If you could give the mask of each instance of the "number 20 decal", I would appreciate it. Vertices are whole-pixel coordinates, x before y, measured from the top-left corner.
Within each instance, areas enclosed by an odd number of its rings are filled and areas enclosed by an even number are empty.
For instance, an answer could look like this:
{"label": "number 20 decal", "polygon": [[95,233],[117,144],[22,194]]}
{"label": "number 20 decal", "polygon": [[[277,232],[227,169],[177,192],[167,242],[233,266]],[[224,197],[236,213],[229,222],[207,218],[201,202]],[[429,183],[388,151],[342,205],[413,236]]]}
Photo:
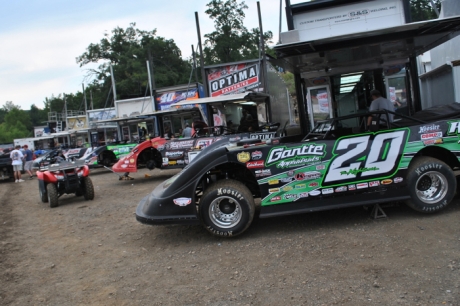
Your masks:
{"label": "number 20 decal", "polygon": [[333,152],[335,156],[329,166],[328,172],[323,181],[324,185],[338,181],[350,180],[354,181],[360,179],[369,179],[378,176],[390,175],[397,167],[401,158],[403,149],[408,134],[407,130],[401,130],[390,132],[377,134],[371,141],[371,135],[340,139]]}

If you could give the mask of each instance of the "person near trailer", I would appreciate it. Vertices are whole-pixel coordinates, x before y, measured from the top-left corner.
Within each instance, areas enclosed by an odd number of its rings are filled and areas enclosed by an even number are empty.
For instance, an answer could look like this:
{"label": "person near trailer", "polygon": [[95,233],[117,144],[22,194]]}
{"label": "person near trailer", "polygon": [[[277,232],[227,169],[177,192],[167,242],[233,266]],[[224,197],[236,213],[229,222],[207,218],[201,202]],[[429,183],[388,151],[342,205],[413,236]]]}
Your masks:
{"label": "person near trailer", "polygon": [[32,151],[28,148],[28,145],[24,145],[23,147],[24,151],[23,153],[25,162],[24,166],[24,170],[30,175],[29,179],[32,179],[34,175],[33,174],[32,168],[33,164],[33,155]]}
{"label": "person near trailer", "polygon": [[14,173],[15,183],[23,182],[25,181],[21,179],[21,172],[23,161],[24,156],[20,150],[21,146],[20,145],[16,145],[14,151],[13,149],[10,153],[10,157],[12,161],[12,164]]}
{"label": "person near trailer", "polygon": [[[369,110],[370,112],[374,111],[383,110],[394,112],[394,107],[393,103],[389,100],[385,98],[383,98],[378,90],[375,89],[370,92],[372,99],[371,106],[370,104]],[[382,128],[386,128],[387,127],[387,117],[384,113],[380,116],[380,120],[379,124]],[[388,113],[388,118],[389,122],[388,123],[392,123],[393,122],[394,116],[392,113]],[[370,126],[372,121],[372,116],[368,116],[368,126]]]}
{"label": "person near trailer", "polygon": [[185,129],[182,131],[182,135],[181,136],[185,138],[190,138],[192,134],[192,129],[189,124],[190,123],[186,123],[185,125]]}

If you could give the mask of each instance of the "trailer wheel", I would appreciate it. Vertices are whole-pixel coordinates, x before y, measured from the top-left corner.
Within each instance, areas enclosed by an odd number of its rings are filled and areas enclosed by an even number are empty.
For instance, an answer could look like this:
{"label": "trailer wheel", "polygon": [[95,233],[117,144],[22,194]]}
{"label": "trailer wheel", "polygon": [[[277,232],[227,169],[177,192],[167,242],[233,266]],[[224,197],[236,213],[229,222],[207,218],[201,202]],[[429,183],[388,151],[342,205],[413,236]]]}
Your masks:
{"label": "trailer wheel", "polygon": [[202,222],[205,228],[211,233],[216,236],[223,237],[227,237],[236,236],[242,233],[249,227],[253,220],[255,209],[254,200],[252,194],[246,186],[239,181],[231,180],[221,180],[209,186],[205,191],[200,200],[199,210]]}
{"label": "trailer wheel", "polygon": [[411,199],[406,202],[408,206],[419,212],[428,213],[433,213],[441,210],[447,206],[450,203],[454,196],[456,191],[456,178],[451,168],[443,162],[437,159],[430,157],[418,157],[411,165],[408,170],[407,181]]}
{"label": "trailer wheel", "polygon": [[58,193],[56,185],[51,183],[47,185],[46,190],[47,188],[48,201],[51,208],[54,208],[58,206]]}

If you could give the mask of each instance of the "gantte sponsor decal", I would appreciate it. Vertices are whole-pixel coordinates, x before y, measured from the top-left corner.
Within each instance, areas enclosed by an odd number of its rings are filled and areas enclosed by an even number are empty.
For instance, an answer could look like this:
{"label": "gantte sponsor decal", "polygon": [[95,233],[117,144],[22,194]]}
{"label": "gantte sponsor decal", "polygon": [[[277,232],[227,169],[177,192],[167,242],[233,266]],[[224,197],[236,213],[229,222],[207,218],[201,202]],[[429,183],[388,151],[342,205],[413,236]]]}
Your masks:
{"label": "gantte sponsor decal", "polygon": [[443,136],[442,132],[433,132],[431,133],[423,134],[421,135],[421,139],[424,140],[435,138],[439,138]]}
{"label": "gantte sponsor decal", "polygon": [[258,82],[257,65],[252,65],[228,75],[222,77],[216,80],[210,82],[211,97],[219,96],[231,92]]}
{"label": "gantte sponsor decal", "polygon": [[263,168],[264,166],[264,162],[262,161],[251,161],[246,163],[246,167],[249,169],[259,168]]}
{"label": "gantte sponsor decal", "polygon": [[269,155],[266,161],[266,165],[269,166],[277,162],[277,168],[283,168],[292,167],[311,162],[316,162],[320,160],[320,157],[324,156],[325,152],[325,145],[308,144],[298,147],[278,147],[270,149]]}
{"label": "gantte sponsor decal", "polygon": [[251,157],[253,160],[257,160],[261,159],[263,155],[261,151],[255,151],[251,153]]}

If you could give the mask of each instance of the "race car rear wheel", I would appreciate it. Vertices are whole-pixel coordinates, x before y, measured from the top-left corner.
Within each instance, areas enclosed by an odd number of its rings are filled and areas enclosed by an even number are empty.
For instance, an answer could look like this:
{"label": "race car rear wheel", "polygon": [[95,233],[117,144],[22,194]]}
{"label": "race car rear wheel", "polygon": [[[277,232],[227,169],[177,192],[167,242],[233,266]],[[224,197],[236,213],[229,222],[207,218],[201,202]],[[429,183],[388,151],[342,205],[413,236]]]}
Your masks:
{"label": "race car rear wheel", "polygon": [[82,180],[83,187],[84,189],[83,193],[85,200],[93,200],[94,198],[94,188],[91,179],[88,177],[84,177]]}
{"label": "race car rear wheel", "polygon": [[255,208],[254,200],[252,195],[248,188],[240,182],[233,180],[221,180],[209,186],[205,191],[200,200],[199,210],[202,222],[205,228],[214,235],[224,237],[236,236],[244,232],[251,224],[254,216]]}
{"label": "race car rear wheel", "polygon": [[443,162],[437,159],[430,157],[418,157],[411,165],[408,170],[407,181],[411,199],[407,201],[408,206],[420,212],[427,213],[434,213],[446,207],[454,197],[456,189],[456,178],[451,168]]}
{"label": "race car rear wheel", "polygon": [[51,208],[54,208],[58,206],[58,197],[59,197],[56,185],[51,183],[46,186],[47,191],[48,201]]}

